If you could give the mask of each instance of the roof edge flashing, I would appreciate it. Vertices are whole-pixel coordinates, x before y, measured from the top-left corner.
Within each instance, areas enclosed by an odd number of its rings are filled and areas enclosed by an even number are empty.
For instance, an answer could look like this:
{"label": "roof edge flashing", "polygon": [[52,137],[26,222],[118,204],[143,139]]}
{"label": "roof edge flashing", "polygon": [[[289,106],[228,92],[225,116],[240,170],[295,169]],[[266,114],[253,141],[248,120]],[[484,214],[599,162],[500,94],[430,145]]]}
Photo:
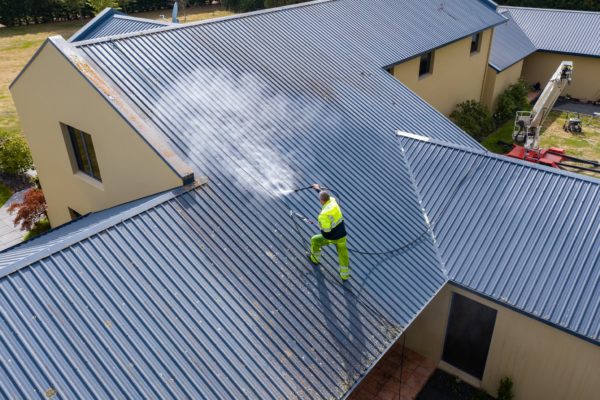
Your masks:
{"label": "roof edge flashing", "polygon": [[[105,219],[91,226],[81,228],[77,233],[67,237],[63,240],[59,240],[54,244],[45,249],[36,252],[15,262],[4,267],[0,268],[0,279],[42,260],[62,250],[118,224],[123,222],[137,215],[152,209],[166,202],[198,188],[208,183],[208,178],[202,178],[191,183],[191,184],[173,189],[165,192],[147,196],[148,201],[138,206]],[[83,218],[114,208],[130,203],[144,199],[145,198],[141,198],[107,208],[107,209],[86,214]],[[54,229],[61,229],[60,226]],[[10,248],[5,250],[10,252]]]}
{"label": "roof edge flashing", "polygon": [[416,140],[427,142],[431,141],[431,138],[421,135],[408,132],[399,130],[396,130],[396,133],[398,136],[410,138]]}
{"label": "roof edge flashing", "polygon": [[543,317],[539,315],[520,307],[504,301],[486,293],[470,287],[459,282],[454,278],[450,278],[446,285],[455,287],[457,288],[473,294],[516,313],[549,326],[570,335],[597,346],[600,346],[600,339],[596,339],[568,328]]}
{"label": "roof edge flashing", "polygon": [[498,7],[501,9],[519,9],[535,11],[545,11],[556,12],[575,13],[592,14],[596,15],[600,15],[600,12],[597,11],[579,10],[561,9],[545,8],[529,7],[519,6],[499,5]]}
{"label": "roof edge flashing", "polygon": [[241,19],[253,17],[258,15],[274,13],[286,10],[314,6],[324,3],[335,2],[340,0],[313,0],[284,6],[265,9],[244,13],[202,20],[188,23],[182,23],[168,24],[168,26],[160,27],[137,32],[126,33],[117,35],[79,41],[73,44],[79,46],[83,46],[112,40],[116,40],[129,38],[147,35],[179,29],[186,29],[201,25],[209,25],[229,20]]}
{"label": "roof edge flashing", "polygon": [[48,39],[67,60],[110,105],[119,115],[153,150],[181,180],[184,185],[194,180],[194,171],[176,152],[167,139],[148,119],[144,117],[120,90],[113,84],[111,80],[101,73],[99,68],[95,68],[92,62],[80,51],[73,44],[66,41],[60,36],[53,36]]}
{"label": "roof edge flashing", "polygon": [[450,283],[450,281],[446,279],[429,299],[413,317],[412,319],[408,321],[401,331],[381,353],[363,373],[354,383],[343,396],[341,400],[347,400],[369,374],[396,344],[398,344],[402,337],[416,320],[423,312],[440,294]]}
{"label": "roof edge flashing", "polygon": [[498,5],[495,1],[491,0],[480,0],[481,4],[482,3],[489,8],[495,11],[497,10],[498,6]]}
{"label": "roof edge flashing", "polygon": [[[533,163],[525,160],[509,157],[503,154],[499,154],[491,152],[484,148],[480,150],[451,143],[439,140],[427,138],[429,140],[419,140],[419,135],[410,134],[408,135],[399,135],[397,136],[410,140],[417,140],[431,144],[456,150],[484,156],[490,159],[494,159],[502,162],[509,163],[518,164],[528,168],[538,170],[557,175],[561,175],[569,178],[588,182],[592,184],[600,185],[600,179],[578,173],[547,166],[537,163]],[[417,138],[410,136],[417,136]]]}
{"label": "roof edge flashing", "polygon": [[78,41],[78,38],[86,35],[94,30],[100,25],[113,16],[120,14],[117,10],[107,7],[93,18],[69,38],[67,42],[74,42]]}

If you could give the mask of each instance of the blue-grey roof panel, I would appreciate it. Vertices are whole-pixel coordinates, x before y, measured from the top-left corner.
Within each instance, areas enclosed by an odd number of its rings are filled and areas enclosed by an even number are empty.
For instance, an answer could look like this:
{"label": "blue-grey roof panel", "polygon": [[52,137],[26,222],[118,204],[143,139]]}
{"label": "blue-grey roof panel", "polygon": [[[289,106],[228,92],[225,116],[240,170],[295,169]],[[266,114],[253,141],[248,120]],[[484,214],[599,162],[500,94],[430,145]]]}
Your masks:
{"label": "blue-grey roof panel", "polygon": [[[394,341],[445,282],[438,254],[395,132],[400,128],[480,150],[481,146],[390,75],[382,67],[498,23],[502,18],[481,1],[463,1],[440,7],[437,2],[411,0],[404,2],[343,0],[317,3],[113,38],[77,43],[81,56],[136,107],[141,116],[161,131],[174,149],[209,184],[130,215],[123,209],[105,226],[74,233],[76,242],[0,279],[0,315],[9,332],[2,332],[0,373],[8,396],[27,397],[52,389],[68,398],[113,397],[235,398],[337,398],[345,395]],[[297,212],[314,218],[320,209],[314,192],[290,192],[315,182],[328,186],[341,203],[347,224],[353,278],[344,285],[338,280],[336,256],[328,249],[321,267],[314,268],[306,258],[308,240],[318,229],[290,215]],[[414,24],[414,12],[424,23]],[[447,30],[433,28],[445,22]]]}
{"label": "blue-grey roof panel", "polygon": [[513,7],[502,7],[498,10],[509,10],[513,19],[539,50],[582,55],[600,57],[600,13],[594,12]]}
{"label": "blue-grey roof panel", "polygon": [[86,37],[79,40],[85,40],[113,36],[127,33],[144,31],[145,30],[155,29],[167,25],[157,21],[145,20],[118,15],[116,15],[112,18],[92,32]]}
{"label": "blue-grey roof panel", "polygon": [[579,335],[600,345],[600,190],[599,180],[510,159],[505,157],[406,138],[402,141],[421,195],[450,279],[458,284]]}
{"label": "blue-grey roof panel", "polygon": [[164,22],[133,17],[128,16],[111,8],[107,8],[99,14],[72,36],[69,40],[75,42],[100,38],[124,34],[128,33],[139,32],[166,26],[170,24]]}
{"label": "blue-grey roof panel", "polygon": [[[354,0],[318,3],[248,16],[92,42],[78,42],[82,57],[119,89],[148,121],[156,126],[199,176],[208,176],[209,184],[118,222],[3,278],[2,317],[12,329],[3,337],[11,364],[0,370],[11,382],[8,394],[53,388],[67,397],[144,397],[215,398],[335,398],[344,396],[444,284],[445,277],[395,132],[399,128],[480,149],[476,142],[386,72],[382,67],[423,50],[411,41],[395,40],[388,35],[406,29],[406,6],[431,23],[449,23],[448,33],[437,33],[428,45],[435,46],[489,26],[502,18],[478,1],[461,2],[439,11],[439,4],[413,0],[404,4],[379,0],[395,18],[380,17],[384,41],[377,37],[370,22],[361,21],[376,7]],[[353,279],[343,286],[339,281],[335,256],[328,250],[322,267],[314,268],[306,258],[309,237],[317,232],[316,228],[290,216],[290,211],[313,217],[319,212],[315,192],[290,193],[290,189],[317,182],[329,186],[341,204],[346,218]],[[392,254],[366,255],[356,252],[385,253],[397,249]],[[52,358],[50,367],[38,360]]]}
{"label": "blue-grey roof panel", "polygon": [[500,72],[516,63],[537,50],[536,48],[526,35],[514,21],[511,16],[509,11],[505,11],[501,14],[508,19],[506,22],[495,27],[494,32],[489,62],[491,67]]}
{"label": "blue-grey roof panel", "polygon": [[31,262],[30,260],[36,260],[44,254],[51,254],[61,249],[103,227],[113,224],[115,219],[122,219],[136,212],[139,207],[148,208],[151,204],[162,201],[166,197],[172,196],[171,191],[150,196],[105,210],[89,214],[47,232],[30,240],[0,251],[0,277]]}
{"label": "blue-grey roof panel", "polygon": [[239,398],[336,398],[342,395],[393,340],[444,281],[435,264],[428,260],[433,248],[428,237],[405,250],[400,257],[353,257],[353,279],[345,285],[339,283],[332,254],[327,252],[323,267],[312,267],[304,258],[305,242],[285,225],[249,223],[257,220],[289,221],[287,206],[255,200],[230,203],[220,185],[212,184],[181,194],[97,232],[72,245],[0,280],[0,316],[3,328],[0,337],[0,372],[2,397],[33,398],[52,390],[61,398],[153,397],[222,399]]}

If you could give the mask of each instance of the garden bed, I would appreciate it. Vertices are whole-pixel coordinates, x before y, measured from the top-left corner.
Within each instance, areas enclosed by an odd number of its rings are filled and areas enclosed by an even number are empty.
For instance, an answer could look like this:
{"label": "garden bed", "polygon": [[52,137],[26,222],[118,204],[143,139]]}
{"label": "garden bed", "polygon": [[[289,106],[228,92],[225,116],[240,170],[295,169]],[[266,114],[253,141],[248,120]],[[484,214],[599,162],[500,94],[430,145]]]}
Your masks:
{"label": "garden bed", "polygon": [[416,400],[493,400],[493,398],[483,391],[473,387],[458,378],[439,369],[437,369],[417,397]]}

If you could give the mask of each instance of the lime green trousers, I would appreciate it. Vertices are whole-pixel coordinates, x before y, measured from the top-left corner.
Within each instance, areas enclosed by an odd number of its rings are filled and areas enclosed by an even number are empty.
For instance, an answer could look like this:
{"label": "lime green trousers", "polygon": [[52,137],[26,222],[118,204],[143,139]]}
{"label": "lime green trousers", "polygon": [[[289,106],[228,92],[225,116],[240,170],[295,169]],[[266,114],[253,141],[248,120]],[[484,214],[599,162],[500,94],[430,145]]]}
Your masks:
{"label": "lime green trousers", "polygon": [[335,244],[338,256],[338,262],[340,266],[340,277],[344,280],[348,279],[350,275],[349,262],[349,254],[346,242],[346,237],[335,240],[330,240],[325,238],[320,233],[311,238],[311,258],[314,263],[319,263],[322,247]]}

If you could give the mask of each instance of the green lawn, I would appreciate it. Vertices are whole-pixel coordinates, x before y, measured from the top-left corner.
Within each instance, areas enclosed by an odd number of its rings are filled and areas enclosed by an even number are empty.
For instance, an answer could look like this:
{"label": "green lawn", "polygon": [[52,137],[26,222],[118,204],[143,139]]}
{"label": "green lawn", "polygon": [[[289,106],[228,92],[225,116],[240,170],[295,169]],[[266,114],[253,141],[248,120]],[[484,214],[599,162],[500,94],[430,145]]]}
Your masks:
{"label": "green lawn", "polygon": [[[566,150],[566,154],[584,159],[600,161],[600,118],[594,119],[588,116],[581,115],[583,130],[581,134],[566,132],[562,128],[568,114],[554,111],[549,114],[542,127],[540,142],[542,148],[558,147]],[[481,144],[489,150],[495,153],[501,154],[505,154],[509,151],[504,147],[497,144],[499,140],[512,144],[513,121],[508,121],[496,131],[482,141]]]}
{"label": "green lawn", "polygon": [[581,116],[583,130],[581,134],[566,132],[562,128],[568,113],[552,112],[551,113],[544,125],[540,142],[541,147],[546,148],[553,147],[557,147],[565,149],[568,155],[597,161],[600,160],[600,119],[593,119],[587,116]]}
{"label": "green lawn", "polygon": [[514,122],[512,121],[508,121],[504,124],[497,130],[482,141],[481,144],[489,150],[495,153],[502,154],[508,153],[508,149],[504,146],[498,144],[497,141],[502,141],[506,143],[512,143],[512,137]]}
{"label": "green lawn", "polygon": [[33,238],[51,229],[49,222],[47,219],[43,219],[36,223],[32,229],[26,233],[23,239],[25,241]]}
{"label": "green lawn", "polygon": [[0,184],[0,206],[4,205],[7,200],[11,197],[13,193],[12,192],[8,187],[1,183]]}

